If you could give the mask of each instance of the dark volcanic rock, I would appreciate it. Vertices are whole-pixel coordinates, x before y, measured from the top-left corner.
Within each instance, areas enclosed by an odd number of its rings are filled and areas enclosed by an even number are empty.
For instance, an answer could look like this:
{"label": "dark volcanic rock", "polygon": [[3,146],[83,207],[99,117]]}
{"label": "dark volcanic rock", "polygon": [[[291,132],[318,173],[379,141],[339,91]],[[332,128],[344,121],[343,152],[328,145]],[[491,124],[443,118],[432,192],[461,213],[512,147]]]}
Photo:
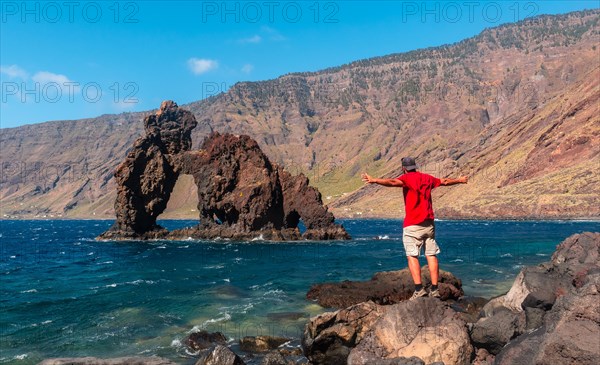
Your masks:
{"label": "dark volcanic rock", "polygon": [[238,137],[228,134],[223,135],[215,133],[204,141],[200,150],[188,153],[183,155],[184,173],[193,175],[198,189],[198,209],[200,213],[201,228],[211,228],[217,225],[222,225],[229,229],[242,232],[257,231],[264,229],[281,229],[283,225],[283,196],[276,167],[272,165],[255,141],[246,135]]}
{"label": "dark volcanic rock", "polygon": [[[319,191],[309,185],[309,180],[303,175],[293,176],[280,167],[271,163],[255,141],[249,137],[215,133],[206,138],[199,151],[189,151],[191,144],[191,131],[197,124],[191,112],[180,109],[173,101],[164,101],[158,113],[149,116],[144,120],[146,135],[135,142],[125,161],[118,167],[115,173],[118,190],[115,205],[117,220],[113,226],[98,238],[105,239],[178,239],[190,237],[202,239],[219,237],[236,239],[295,240],[302,238],[324,240],[350,238],[343,226],[334,223],[334,217],[323,204]],[[200,222],[198,226],[169,232],[156,224],[156,219],[165,209],[171,193],[180,173],[193,175],[198,194],[198,206]],[[301,218],[308,230],[301,236],[297,226]]]}
{"label": "dark volcanic rock", "polygon": [[250,352],[266,352],[274,349],[287,342],[291,339],[281,337],[265,336],[247,336],[239,340],[240,347],[243,351]]}
{"label": "dark volcanic rock", "polygon": [[[520,332],[524,316],[527,331],[506,344],[499,352],[494,364],[600,364],[600,283],[600,233],[584,233],[570,237],[558,246],[550,262],[523,269],[507,295],[493,300],[487,307],[493,307],[485,311],[492,317],[480,320],[482,324],[473,340],[482,347],[489,348],[489,343],[483,343],[482,337],[488,337],[492,334],[503,340],[514,336],[516,325],[505,326],[509,321],[500,319],[507,316],[507,308],[516,312],[521,311],[518,327]],[[491,325],[483,327],[483,322],[497,323],[496,329]],[[547,283],[541,283],[542,273],[546,276]],[[480,323],[474,326],[474,334]]]}
{"label": "dark volcanic rock", "polygon": [[304,236],[313,239],[349,239],[350,237],[342,226],[335,224],[333,215],[323,206],[320,193],[308,185],[308,179],[302,175],[292,176],[279,166],[272,164],[254,140],[247,136],[213,133],[203,143],[199,151],[189,152],[182,155],[184,173],[193,175],[198,188],[200,224],[197,228],[173,232],[170,236],[209,238],[219,237],[224,238],[245,239],[259,237],[269,240],[293,240],[301,238],[297,227],[300,219],[308,226]]}
{"label": "dark volcanic rock", "polygon": [[[343,308],[370,300],[378,304],[394,304],[408,299],[414,291],[414,284],[408,268],[403,270],[377,273],[368,281],[360,282],[344,281],[340,283],[326,283],[313,285],[307,294],[307,299],[316,300],[322,306],[326,307]],[[440,270],[439,288],[442,300],[457,299],[463,295],[461,281],[448,272]],[[424,284],[430,282],[428,267],[426,265],[422,270],[422,278]]]}
{"label": "dark volcanic rock", "polygon": [[258,237],[267,240],[296,240],[302,238],[298,229],[298,223],[301,218],[308,228],[304,236],[313,239],[347,239],[351,238],[342,226],[334,223],[334,217],[323,205],[320,193],[315,189],[308,186],[308,179],[302,175],[293,177],[279,166],[272,164],[254,140],[247,136],[214,133],[205,139],[199,151],[188,152],[182,155],[182,160],[184,173],[193,175],[198,189],[198,210],[200,214],[200,224],[196,227],[175,231],[167,235],[171,238],[191,237],[196,238],[213,238],[252,239]]}
{"label": "dark volcanic rock", "polygon": [[485,349],[490,353],[494,355],[498,354],[507,343],[512,339],[523,333],[525,328],[525,313],[513,312],[509,310],[503,310],[491,317],[480,319],[473,327],[470,334],[472,342],[476,347]]}
{"label": "dark volcanic rock", "polygon": [[584,233],[569,237],[558,246],[552,257],[551,261],[536,266],[524,268],[515,280],[514,284],[506,295],[492,300],[487,307],[502,305],[515,311],[521,311],[526,307],[548,310],[553,306],[557,298],[568,294],[582,286],[585,279],[589,274],[600,271],[600,233]]}
{"label": "dark volcanic rock", "polygon": [[484,298],[480,297],[464,296],[456,300],[449,303],[452,309],[460,313],[462,318],[468,323],[475,323],[481,318],[483,314],[482,310],[484,306],[488,303],[489,299]]}
{"label": "dark volcanic rock", "polygon": [[217,345],[212,347],[205,353],[201,357],[196,363],[195,365],[245,365],[244,361],[237,355],[227,347],[221,345]]}
{"label": "dark volcanic rock", "polygon": [[293,365],[296,363],[292,360],[287,360],[280,352],[276,351],[272,351],[265,355],[265,356],[261,362],[260,365]]}
{"label": "dark volcanic rock", "polygon": [[293,176],[288,172],[279,167],[279,175],[284,197],[284,224],[287,229],[295,229],[298,224],[301,217],[306,228],[306,230],[303,235],[304,239],[315,240],[344,239],[349,239],[350,237],[342,226],[334,224],[335,219],[332,213],[328,211],[326,206],[323,206],[322,197],[319,191],[313,187],[309,186],[309,181],[307,177],[302,174]]}
{"label": "dark volcanic rock", "polygon": [[305,329],[302,341],[302,347],[305,355],[313,364],[332,365],[345,365],[351,349],[362,340],[375,321],[383,314],[383,308],[372,302],[366,302],[333,312],[328,312],[312,318]]}
{"label": "dark volcanic rock", "polygon": [[137,139],[125,160],[116,170],[114,174],[118,187],[115,205],[116,221],[111,228],[100,236],[101,239],[126,238],[143,238],[167,233],[162,227],[156,225],[156,219],[165,209],[171,193],[179,175],[181,168],[174,157],[181,152],[189,149],[191,145],[191,132],[197,123],[195,118],[191,112],[178,108],[177,104],[171,101],[164,101],[155,115],[151,115],[145,118],[144,122],[146,135]]}
{"label": "dark volcanic rock", "polygon": [[227,338],[220,332],[210,333],[206,331],[201,331],[192,333],[185,339],[185,343],[190,349],[194,351],[203,350],[211,347],[217,344],[221,345],[225,345],[227,342]]}
{"label": "dark volcanic rock", "polygon": [[518,337],[515,341],[508,344],[496,357],[496,365],[528,363],[551,364],[567,364],[590,365],[600,363],[600,301],[600,273],[596,273],[588,277],[588,282],[573,294],[564,296],[558,299],[555,305],[546,315],[544,319],[544,325],[536,330]]}

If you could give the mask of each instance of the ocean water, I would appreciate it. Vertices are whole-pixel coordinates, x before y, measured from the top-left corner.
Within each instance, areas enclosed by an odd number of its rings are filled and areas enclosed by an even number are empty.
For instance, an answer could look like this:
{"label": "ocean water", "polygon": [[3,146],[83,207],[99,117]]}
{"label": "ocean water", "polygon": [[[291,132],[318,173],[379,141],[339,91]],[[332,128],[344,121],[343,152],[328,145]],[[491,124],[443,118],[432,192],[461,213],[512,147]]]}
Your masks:
{"label": "ocean water", "polygon": [[[194,363],[193,357],[182,344],[188,333],[201,329],[224,332],[233,345],[241,337],[251,335],[276,335],[296,338],[288,345],[298,346],[304,326],[309,317],[325,310],[304,298],[312,283],[347,280],[367,280],[377,271],[395,270],[407,267],[401,240],[402,233],[401,220],[341,220],[353,237],[352,241],[271,243],[262,241],[238,242],[224,240],[202,241],[103,242],[93,239],[111,226],[112,222],[95,220],[17,221],[0,221],[0,364],[33,364],[50,357],[98,356],[103,357],[159,355],[183,364]],[[505,293],[522,267],[548,261],[558,243],[571,234],[586,231],[600,231],[600,222],[577,221],[437,221],[437,239],[441,247],[440,267],[462,278],[465,294],[489,297]],[[193,225],[193,221],[162,221],[163,225],[170,229]]]}

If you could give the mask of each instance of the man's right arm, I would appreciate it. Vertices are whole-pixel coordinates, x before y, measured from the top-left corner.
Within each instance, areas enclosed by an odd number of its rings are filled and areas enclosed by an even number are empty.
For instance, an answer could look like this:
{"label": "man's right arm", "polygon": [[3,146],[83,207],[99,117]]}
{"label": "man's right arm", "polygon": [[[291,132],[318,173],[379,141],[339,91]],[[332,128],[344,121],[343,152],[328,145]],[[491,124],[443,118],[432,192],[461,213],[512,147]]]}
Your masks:
{"label": "man's right arm", "polygon": [[464,176],[457,179],[445,178],[440,179],[441,183],[440,185],[445,186],[449,186],[459,184],[464,184],[468,183],[468,177],[466,176]]}
{"label": "man's right arm", "polygon": [[390,187],[403,187],[404,185],[403,181],[399,179],[384,179],[374,178],[363,172],[362,176],[362,180],[367,184],[371,184],[375,183],[383,186]]}

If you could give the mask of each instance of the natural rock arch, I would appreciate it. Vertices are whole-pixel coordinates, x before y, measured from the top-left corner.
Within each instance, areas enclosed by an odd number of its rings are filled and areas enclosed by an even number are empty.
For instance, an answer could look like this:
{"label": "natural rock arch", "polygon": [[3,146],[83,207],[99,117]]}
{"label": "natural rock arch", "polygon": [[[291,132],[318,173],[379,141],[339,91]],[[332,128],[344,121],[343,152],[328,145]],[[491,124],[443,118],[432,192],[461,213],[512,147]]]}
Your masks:
{"label": "natural rock arch", "polygon": [[[321,194],[309,184],[309,180],[302,174],[294,176],[269,160],[254,140],[247,136],[214,133],[207,137],[198,151],[189,151],[191,146],[191,130],[198,124],[191,112],[181,109],[173,101],[164,101],[156,115],[149,116],[144,120],[146,135],[138,139],[122,164],[116,169],[115,176],[118,187],[115,209],[117,220],[113,226],[98,238],[104,239],[193,238],[222,238],[247,239],[261,235],[266,239],[278,240],[311,239],[350,239],[343,226],[334,223],[335,218],[322,203]],[[169,232],[156,224],[156,219],[164,210],[180,173],[193,175],[198,191],[198,207],[200,222],[198,226]],[[301,218],[306,226],[306,231],[301,236],[297,226]]]}

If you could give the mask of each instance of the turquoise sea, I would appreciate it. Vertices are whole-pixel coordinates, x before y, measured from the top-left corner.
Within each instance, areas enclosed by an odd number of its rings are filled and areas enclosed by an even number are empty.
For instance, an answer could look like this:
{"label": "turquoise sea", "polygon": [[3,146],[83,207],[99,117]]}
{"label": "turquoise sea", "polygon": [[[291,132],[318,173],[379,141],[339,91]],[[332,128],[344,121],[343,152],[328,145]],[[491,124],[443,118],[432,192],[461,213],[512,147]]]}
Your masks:
{"label": "turquoise sea", "polygon": [[[296,339],[289,346],[297,346],[305,324],[310,316],[323,312],[323,308],[304,298],[312,283],[347,280],[367,280],[377,271],[395,270],[407,267],[401,240],[403,222],[396,220],[341,220],[353,237],[352,241],[271,243],[262,241],[238,242],[224,240],[202,241],[103,242],[93,239],[111,225],[112,221],[102,220],[4,221],[0,222],[0,364],[33,364],[50,357],[98,356],[103,357],[159,355],[183,364],[193,363],[193,357],[181,343],[189,333],[201,329],[223,332],[234,344],[241,337],[251,335],[281,335]],[[490,297],[506,292],[522,267],[548,261],[558,243],[572,234],[585,231],[600,231],[600,223],[583,221],[437,221],[437,238],[442,250],[440,266],[462,279],[465,293],[469,295]],[[158,222],[170,229],[193,225],[194,221],[164,221]]]}

